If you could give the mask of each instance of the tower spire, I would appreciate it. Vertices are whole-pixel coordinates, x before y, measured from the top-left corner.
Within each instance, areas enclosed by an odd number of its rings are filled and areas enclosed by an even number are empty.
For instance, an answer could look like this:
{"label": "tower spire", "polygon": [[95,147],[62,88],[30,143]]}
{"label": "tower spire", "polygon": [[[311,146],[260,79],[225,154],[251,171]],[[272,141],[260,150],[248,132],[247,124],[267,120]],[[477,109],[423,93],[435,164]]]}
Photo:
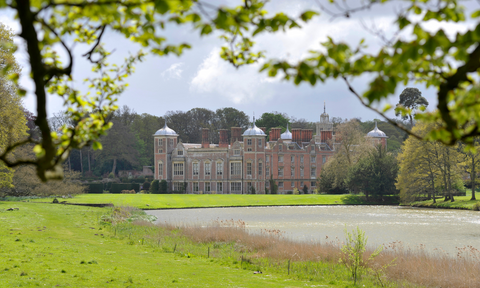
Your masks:
{"label": "tower spire", "polygon": [[324,113],[326,113],[326,101],[324,101]]}

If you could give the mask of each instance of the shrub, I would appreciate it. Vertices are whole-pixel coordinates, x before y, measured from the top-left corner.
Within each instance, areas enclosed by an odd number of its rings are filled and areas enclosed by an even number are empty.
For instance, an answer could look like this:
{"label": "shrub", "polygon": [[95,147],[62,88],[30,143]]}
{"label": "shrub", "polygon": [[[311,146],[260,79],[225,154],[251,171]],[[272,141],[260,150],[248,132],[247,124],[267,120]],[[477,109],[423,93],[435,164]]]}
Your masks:
{"label": "shrub", "polygon": [[146,181],[142,184],[143,190],[149,190],[151,183],[147,181]]}
{"label": "shrub", "polygon": [[139,184],[125,183],[112,183],[110,193],[120,193],[124,190],[133,190],[137,193],[140,189],[140,185]]}
{"label": "shrub", "polygon": [[[286,191],[286,194],[291,195],[294,194],[294,191]],[[298,189],[297,190],[298,191]],[[298,192],[297,192],[298,193]],[[297,194],[298,195],[298,194]]]}
{"label": "shrub", "polygon": [[308,189],[307,185],[304,185],[303,189],[303,193],[306,194],[308,194]]}
{"label": "shrub", "polygon": [[294,188],[293,193],[295,195],[299,195],[300,193],[300,191],[296,188]]}
{"label": "shrub", "polygon": [[254,186],[250,186],[249,191],[248,190],[249,194],[256,194],[256,188],[255,190]]}
{"label": "shrub", "polygon": [[149,189],[150,193],[155,194],[157,194],[159,190],[159,180],[153,180],[151,183],[151,184]]}
{"label": "shrub", "polygon": [[129,183],[130,182],[128,177],[123,177],[119,179],[122,181],[120,182],[125,183]]}
{"label": "shrub", "polygon": [[121,193],[124,194],[136,194],[135,190],[122,190]]}
{"label": "shrub", "polygon": [[104,186],[103,183],[90,183],[86,185],[87,189],[87,193],[94,194],[99,193],[103,193]]}
{"label": "shrub", "polygon": [[480,202],[477,201],[474,205],[473,204],[472,210],[476,211],[480,211]]}
{"label": "shrub", "polygon": [[168,189],[167,181],[165,180],[161,180],[163,181],[160,181],[158,190],[160,194],[166,194]]}
{"label": "shrub", "polygon": [[108,176],[109,179],[114,179],[115,177],[114,173],[110,172]]}

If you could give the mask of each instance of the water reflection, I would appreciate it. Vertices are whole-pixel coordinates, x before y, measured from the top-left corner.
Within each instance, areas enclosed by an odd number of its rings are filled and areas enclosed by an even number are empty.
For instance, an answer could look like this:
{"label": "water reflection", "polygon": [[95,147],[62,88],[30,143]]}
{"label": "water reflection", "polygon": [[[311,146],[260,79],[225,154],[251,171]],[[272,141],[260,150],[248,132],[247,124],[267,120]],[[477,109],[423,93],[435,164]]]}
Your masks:
{"label": "water reflection", "polygon": [[365,231],[370,243],[380,244],[400,241],[406,246],[413,248],[423,244],[427,250],[431,251],[435,248],[440,248],[451,254],[457,253],[455,248],[470,245],[476,248],[480,248],[480,213],[475,211],[430,209],[390,206],[305,206],[288,207],[260,207],[189,209],[175,210],[155,210],[146,212],[157,216],[159,222],[203,224],[218,219],[223,220],[232,219],[245,221],[248,229],[255,231],[262,229],[277,229],[285,232],[286,237],[299,241],[322,241],[338,238],[343,240],[343,231],[346,225],[349,230],[358,226]]}

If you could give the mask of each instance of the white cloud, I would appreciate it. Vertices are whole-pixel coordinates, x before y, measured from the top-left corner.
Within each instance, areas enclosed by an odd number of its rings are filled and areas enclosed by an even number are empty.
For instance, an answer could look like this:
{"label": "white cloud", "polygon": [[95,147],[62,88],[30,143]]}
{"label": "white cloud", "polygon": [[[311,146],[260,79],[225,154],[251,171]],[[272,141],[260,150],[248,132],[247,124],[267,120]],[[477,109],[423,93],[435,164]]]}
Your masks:
{"label": "white cloud", "polygon": [[167,69],[161,73],[161,76],[168,79],[180,79],[182,76],[183,69],[181,67],[185,64],[182,62],[178,62],[180,63],[175,63],[173,64]]}
{"label": "white cloud", "polygon": [[258,72],[260,64],[251,65],[237,69],[233,67],[228,63],[221,59],[219,55],[219,48],[214,48],[207,58],[200,64],[196,74],[190,83],[190,91],[200,93],[213,93],[225,97],[234,104],[245,104],[259,101],[263,103],[268,100],[273,96],[273,91],[270,85],[265,80],[266,77]]}

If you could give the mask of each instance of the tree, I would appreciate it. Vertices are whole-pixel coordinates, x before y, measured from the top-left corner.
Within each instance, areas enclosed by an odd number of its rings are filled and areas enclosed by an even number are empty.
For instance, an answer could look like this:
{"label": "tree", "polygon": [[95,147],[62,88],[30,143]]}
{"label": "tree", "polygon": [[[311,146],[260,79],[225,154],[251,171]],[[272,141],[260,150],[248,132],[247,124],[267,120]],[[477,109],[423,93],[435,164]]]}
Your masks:
{"label": "tree", "polygon": [[[464,140],[471,148],[475,136],[480,135],[480,118],[477,117],[479,110],[476,104],[480,86],[479,70],[480,66],[480,38],[476,36],[479,27],[480,10],[468,11],[457,1],[452,0],[430,1],[421,1],[409,0],[396,14],[396,19],[392,22],[394,27],[387,27],[391,34],[385,33],[376,27],[366,29],[376,36],[372,41],[382,41],[382,47],[378,49],[365,49],[369,42],[362,39],[357,46],[342,42],[336,42],[330,37],[319,49],[311,50],[307,57],[297,62],[290,62],[286,60],[271,60],[266,62],[261,70],[267,72],[269,76],[282,78],[297,85],[306,82],[313,86],[329,79],[341,79],[352,94],[357,97],[364,106],[375,111],[389,122],[418,139],[436,140],[448,145],[453,145],[460,140]],[[435,87],[437,91],[437,110],[430,112],[417,113],[413,118],[431,123],[440,123],[437,127],[424,136],[416,134],[387,116],[386,112],[393,109],[393,105],[388,104],[380,110],[373,108],[372,104],[380,103],[390,95],[394,94],[397,86],[417,83]],[[318,1],[322,13],[333,19],[342,18],[346,21],[350,21],[356,13],[389,5],[392,1],[369,1],[346,4],[339,1],[331,1],[325,5]],[[430,27],[448,22],[464,24],[465,29],[456,33],[455,37],[449,37],[443,28],[430,32],[424,23],[428,21]],[[352,83],[354,79],[364,77],[365,73],[373,76],[368,82],[368,89],[361,94]],[[410,109],[399,106],[394,110],[404,115],[412,115]],[[475,21],[475,25],[467,26],[465,21]]]}
{"label": "tree", "polygon": [[[9,160],[7,154],[16,147],[32,140],[11,143],[0,155],[0,159],[9,167],[14,167],[24,164],[34,165],[42,181],[62,177],[61,163],[65,160],[72,149],[80,149],[86,145],[92,145],[96,149],[102,148],[99,139],[111,126],[106,117],[117,108],[115,104],[116,98],[125,88],[124,79],[133,72],[133,64],[142,60],[145,54],[141,51],[128,57],[123,65],[110,65],[107,60],[111,54],[103,48],[102,41],[106,31],[112,31],[124,36],[128,40],[146,47],[150,53],[161,56],[172,54],[181,55],[184,49],[189,49],[190,45],[186,43],[171,45],[160,32],[171,25],[182,25],[191,27],[201,35],[213,34],[214,29],[224,33],[223,39],[231,45],[222,48],[221,57],[236,67],[256,62],[264,53],[252,51],[253,42],[249,38],[257,34],[300,27],[299,23],[308,21],[317,13],[311,12],[301,14],[298,20],[279,13],[269,17],[264,11],[264,0],[245,0],[244,5],[233,8],[222,6],[216,7],[208,2],[190,0],[180,1],[159,0],[77,1],[43,0],[38,1],[26,0],[0,0],[0,9],[13,9],[22,31],[19,36],[25,40],[32,80],[35,85],[35,93],[37,104],[36,123],[41,133],[41,140],[35,147],[37,158],[33,161]],[[61,137],[52,132],[48,125],[46,109],[47,92],[65,99],[65,104],[71,111],[71,116],[75,123],[74,127],[65,127]],[[91,88],[95,90],[88,98],[72,86],[75,82],[72,73],[73,62],[82,61],[74,55],[73,47],[75,42],[88,48],[87,53],[82,53],[85,60],[91,63],[93,70],[98,76],[87,79]],[[19,74],[11,69],[2,69],[2,73],[17,82]],[[57,50],[59,46],[67,57],[66,61],[61,61]],[[25,95],[27,90],[19,89],[19,95]]]}
{"label": "tree", "polygon": [[[412,111],[414,111],[422,106],[427,107],[429,103],[421,94],[420,90],[416,88],[405,88],[402,92],[399,97],[399,102],[396,107],[399,108],[396,112],[396,116],[401,115],[401,110],[406,111],[400,108],[406,108]],[[411,127],[413,127],[413,118],[412,113],[402,115],[403,120],[409,119]]]}
{"label": "tree", "polygon": [[259,127],[266,127],[266,132],[267,136],[271,128],[281,127],[285,129],[290,120],[287,114],[281,113],[274,111],[276,112],[268,113],[263,113],[261,117],[255,121],[256,126]]}
{"label": "tree", "polygon": [[477,176],[476,178],[478,171],[478,166],[480,163],[480,151],[478,151],[478,146],[480,143],[480,139],[476,138],[474,142],[475,147],[476,145],[477,151],[473,151],[465,152],[463,154],[463,163],[462,161],[461,166],[470,176],[470,180],[472,193],[471,200],[476,200],[475,190],[476,188]]}
{"label": "tree", "polygon": [[[28,137],[28,128],[26,119],[20,96],[16,92],[17,87],[12,83],[6,75],[0,75],[0,154],[4,152],[10,161],[17,158],[14,151],[10,151],[14,153],[5,153],[11,144],[22,141]],[[6,69],[7,66],[13,71],[18,74],[21,70],[14,56],[13,35],[12,31],[0,23],[0,53],[0,69]],[[0,161],[0,188],[11,188],[14,174],[13,170]]]}
{"label": "tree", "polygon": [[[401,201],[406,203],[414,201],[417,196],[424,195],[428,195],[429,200],[433,195],[433,201],[436,202],[435,195],[439,192],[443,192],[446,200],[454,201],[453,190],[456,182],[461,180],[460,169],[458,167],[461,159],[459,147],[450,147],[438,142],[428,141],[421,141],[413,137],[409,137],[405,142],[402,148],[402,152],[397,157],[399,165],[399,172],[397,180],[397,187],[400,191],[400,197]],[[412,130],[419,135],[425,135],[435,128],[435,124],[418,121]]]}
{"label": "tree", "polygon": [[395,184],[398,172],[398,167],[397,162],[394,156],[386,152],[386,150],[380,145],[375,149],[371,149],[368,154],[363,157],[349,169],[345,182],[348,188],[355,193],[364,192],[367,199],[371,196],[383,198],[386,195],[394,195],[398,193]]}

